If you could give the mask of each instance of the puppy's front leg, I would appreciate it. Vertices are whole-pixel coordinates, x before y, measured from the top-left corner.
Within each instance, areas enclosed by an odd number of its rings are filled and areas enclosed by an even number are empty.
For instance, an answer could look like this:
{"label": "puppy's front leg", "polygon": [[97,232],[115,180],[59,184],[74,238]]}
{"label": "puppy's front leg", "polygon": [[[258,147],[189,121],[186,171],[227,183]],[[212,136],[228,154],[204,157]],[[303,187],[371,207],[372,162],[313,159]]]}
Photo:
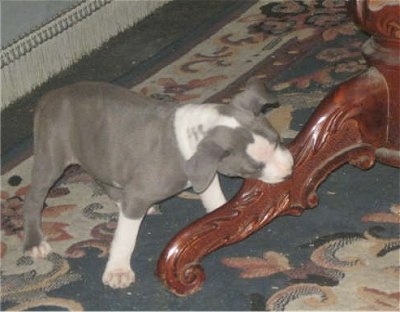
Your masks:
{"label": "puppy's front leg", "polygon": [[206,209],[207,213],[208,213],[220,207],[221,206],[226,203],[226,199],[221,189],[218,174],[216,174],[209,186],[204,192],[199,194],[203,204]]}
{"label": "puppy's front leg", "polygon": [[125,288],[135,281],[135,275],[130,265],[130,259],[136,244],[136,241],[140,225],[143,218],[134,219],[130,219],[124,215],[119,202],[118,205],[120,209],[118,222],[111,246],[110,254],[102,279],[103,283],[113,288]]}

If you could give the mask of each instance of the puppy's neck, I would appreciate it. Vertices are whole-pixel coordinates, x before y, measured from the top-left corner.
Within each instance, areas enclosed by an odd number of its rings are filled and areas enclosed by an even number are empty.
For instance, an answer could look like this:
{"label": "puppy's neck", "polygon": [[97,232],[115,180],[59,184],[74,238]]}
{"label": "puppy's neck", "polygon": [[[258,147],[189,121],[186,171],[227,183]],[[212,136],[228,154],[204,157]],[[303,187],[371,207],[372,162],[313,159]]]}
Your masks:
{"label": "puppy's neck", "polygon": [[224,104],[187,104],[180,107],[176,110],[174,122],[174,128],[179,148],[183,156],[186,160],[193,156],[196,151],[198,145],[207,134],[207,132],[217,126],[225,126],[231,128],[235,128],[240,126],[237,120],[233,117],[220,114],[218,108],[219,106]]}

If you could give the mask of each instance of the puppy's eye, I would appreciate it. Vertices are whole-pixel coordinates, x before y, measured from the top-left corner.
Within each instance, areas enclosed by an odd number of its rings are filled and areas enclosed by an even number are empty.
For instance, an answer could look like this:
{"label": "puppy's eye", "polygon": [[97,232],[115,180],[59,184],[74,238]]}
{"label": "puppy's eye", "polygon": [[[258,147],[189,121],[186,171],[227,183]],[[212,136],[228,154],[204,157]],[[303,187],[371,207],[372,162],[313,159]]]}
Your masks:
{"label": "puppy's eye", "polygon": [[221,158],[222,159],[223,159],[231,155],[231,151],[227,150],[225,150],[222,155]]}
{"label": "puppy's eye", "polygon": [[259,163],[256,167],[256,171],[258,172],[263,170],[264,169],[266,165],[263,163]]}
{"label": "puppy's eye", "polygon": [[254,166],[253,165],[251,170],[249,170],[249,174],[258,174],[265,168],[265,164],[261,163],[258,163],[258,164]]}

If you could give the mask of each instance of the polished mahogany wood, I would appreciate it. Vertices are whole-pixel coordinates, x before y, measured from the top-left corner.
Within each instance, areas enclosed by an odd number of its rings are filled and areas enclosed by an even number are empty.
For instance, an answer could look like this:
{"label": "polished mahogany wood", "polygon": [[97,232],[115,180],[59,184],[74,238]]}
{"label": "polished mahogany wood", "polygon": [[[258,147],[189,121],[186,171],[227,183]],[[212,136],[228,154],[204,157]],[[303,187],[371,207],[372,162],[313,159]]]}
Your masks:
{"label": "polished mahogany wood", "polygon": [[400,167],[400,141],[399,137],[400,113],[400,58],[400,5],[390,0],[386,3],[366,0],[348,2],[348,9],[357,24],[372,35],[362,48],[369,66],[368,70],[338,86],[322,101],[297,137],[290,143],[289,147],[295,159],[295,168],[292,178],[279,184],[270,185],[254,180],[245,180],[243,186],[235,197],[223,206],[191,224],[176,235],[165,248],[159,259],[158,266],[158,275],[170,290],[178,295],[188,295],[200,289],[205,279],[205,273],[200,263],[201,259],[215,250],[242,240],[272,221],[276,217],[286,215],[300,215],[304,209],[315,207],[318,203],[317,189],[320,184],[333,171],[344,164],[350,163],[362,169],[368,169],[377,161]]}

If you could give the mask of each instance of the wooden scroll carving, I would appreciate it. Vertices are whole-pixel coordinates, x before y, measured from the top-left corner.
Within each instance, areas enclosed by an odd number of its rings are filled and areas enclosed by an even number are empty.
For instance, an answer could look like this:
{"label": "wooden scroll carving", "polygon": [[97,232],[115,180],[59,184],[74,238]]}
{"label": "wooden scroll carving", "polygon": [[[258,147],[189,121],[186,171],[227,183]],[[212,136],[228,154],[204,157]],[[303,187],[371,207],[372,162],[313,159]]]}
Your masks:
{"label": "wooden scroll carving", "polygon": [[400,6],[390,3],[377,8],[368,6],[374,1],[352,1],[348,5],[356,23],[372,34],[371,39],[365,44],[363,49],[370,68],[360,75],[340,85],[323,100],[300,133],[289,146],[295,160],[295,169],[291,179],[276,185],[270,185],[254,180],[246,180],[237,195],[230,201],[215,211],[189,225],[176,235],[165,248],[159,259],[158,266],[158,275],[170,290],[178,295],[188,295],[200,289],[205,279],[205,273],[200,263],[202,258],[219,248],[241,241],[279,216],[288,215],[299,215],[307,208],[315,207],[318,203],[317,189],[320,184],[334,170],[346,163],[350,163],[362,169],[368,169],[378,160],[388,164],[400,167],[400,141],[399,137],[400,113],[400,68],[399,64],[400,42]]}

